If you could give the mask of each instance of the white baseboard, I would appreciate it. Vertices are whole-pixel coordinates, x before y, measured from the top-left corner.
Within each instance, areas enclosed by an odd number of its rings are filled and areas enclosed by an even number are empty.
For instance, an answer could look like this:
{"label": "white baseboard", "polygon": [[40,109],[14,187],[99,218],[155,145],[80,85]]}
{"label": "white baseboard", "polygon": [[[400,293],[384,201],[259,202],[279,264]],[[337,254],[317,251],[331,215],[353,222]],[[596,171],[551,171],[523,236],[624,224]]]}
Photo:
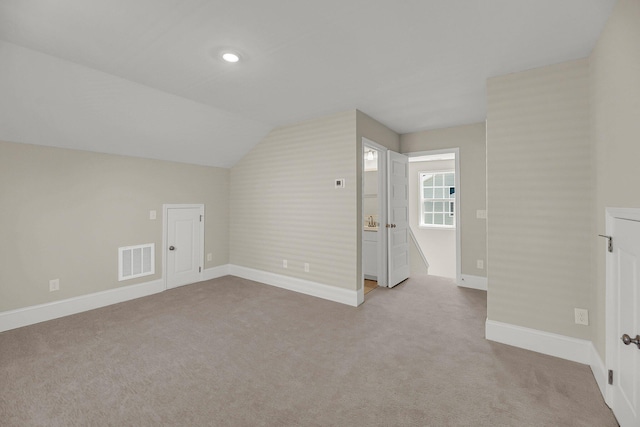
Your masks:
{"label": "white baseboard", "polygon": [[462,274],[458,286],[469,288],[482,290],[487,291],[488,289],[488,279],[485,277],[470,275],[466,275]]}
{"label": "white baseboard", "polygon": [[604,397],[606,403],[610,405],[607,397],[608,377],[608,371],[603,361],[595,347],[591,342],[590,351],[591,359],[589,364],[595,379],[603,397]]}
{"label": "white baseboard", "polygon": [[164,284],[163,279],[127,286],[53,302],[8,311],[0,312],[0,332],[9,330],[66,316],[114,304],[150,295],[164,291]]}
{"label": "white baseboard", "polygon": [[357,306],[362,305],[360,304],[364,303],[364,288],[361,288],[357,290]]}
{"label": "white baseboard", "polygon": [[360,301],[358,291],[345,289],[305,280],[264,271],[249,268],[236,265],[229,265],[229,274],[235,276],[250,280],[309,295],[353,306],[358,306]]}
{"label": "white baseboard", "polygon": [[203,280],[209,280],[229,275],[229,266],[230,265],[226,264],[203,270]]}
{"label": "white baseboard", "polygon": [[486,339],[541,353],[584,364],[591,365],[593,356],[592,353],[593,344],[587,340],[574,338],[538,330],[505,323],[489,320],[487,318],[485,332]]}

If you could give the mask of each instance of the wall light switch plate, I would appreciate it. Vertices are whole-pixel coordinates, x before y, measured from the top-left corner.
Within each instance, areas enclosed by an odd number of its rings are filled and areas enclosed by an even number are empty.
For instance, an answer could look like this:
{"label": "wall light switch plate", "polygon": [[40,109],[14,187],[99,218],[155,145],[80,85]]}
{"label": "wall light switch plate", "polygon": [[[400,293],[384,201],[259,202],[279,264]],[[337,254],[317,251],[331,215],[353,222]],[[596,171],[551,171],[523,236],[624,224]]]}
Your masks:
{"label": "wall light switch plate", "polygon": [[150,210],[149,213],[149,219],[151,220],[155,220],[157,218],[157,214],[156,210]]}
{"label": "wall light switch plate", "polygon": [[482,260],[477,260],[477,268],[480,269],[484,269],[484,261]]}
{"label": "wall light switch plate", "polygon": [[487,211],[485,210],[477,210],[476,213],[476,218],[479,219],[486,219],[487,217]]}
{"label": "wall light switch plate", "polygon": [[335,188],[345,188],[345,180],[341,178],[339,179],[335,179]]}

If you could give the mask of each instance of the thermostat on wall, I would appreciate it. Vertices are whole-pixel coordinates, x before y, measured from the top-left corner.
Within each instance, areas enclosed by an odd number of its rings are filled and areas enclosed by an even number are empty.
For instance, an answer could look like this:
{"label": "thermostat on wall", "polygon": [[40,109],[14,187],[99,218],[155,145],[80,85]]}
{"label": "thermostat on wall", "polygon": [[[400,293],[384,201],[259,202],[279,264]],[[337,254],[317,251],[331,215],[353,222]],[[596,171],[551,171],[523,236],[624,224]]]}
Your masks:
{"label": "thermostat on wall", "polygon": [[343,179],[336,179],[335,182],[335,188],[345,188],[345,180]]}

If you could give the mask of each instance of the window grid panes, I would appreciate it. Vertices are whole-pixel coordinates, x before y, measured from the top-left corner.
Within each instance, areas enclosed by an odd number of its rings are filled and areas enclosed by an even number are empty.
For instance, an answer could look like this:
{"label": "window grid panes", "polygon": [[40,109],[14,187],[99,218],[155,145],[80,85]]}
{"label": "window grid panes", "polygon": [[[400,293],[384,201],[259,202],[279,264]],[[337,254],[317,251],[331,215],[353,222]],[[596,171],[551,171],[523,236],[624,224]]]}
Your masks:
{"label": "window grid panes", "polygon": [[452,170],[444,172],[424,172],[420,173],[421,204],[420,221],[420,226],[432,227],[455,228],[455,174]]}

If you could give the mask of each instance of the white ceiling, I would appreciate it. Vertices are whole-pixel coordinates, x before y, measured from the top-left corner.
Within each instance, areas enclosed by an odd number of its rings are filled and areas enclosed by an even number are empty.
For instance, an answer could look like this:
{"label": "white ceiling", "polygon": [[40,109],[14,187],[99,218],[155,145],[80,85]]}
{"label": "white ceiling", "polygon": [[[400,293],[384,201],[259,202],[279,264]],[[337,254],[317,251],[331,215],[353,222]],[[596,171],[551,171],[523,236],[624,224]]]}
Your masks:
{"label": "white ceiling", "polygon": [[[588,56],[616,0],[330,0],[314,1],[288,0],[64,0],[0,0],[0,39],[24,47],[174,95],[172,103],[179,97],[202,104],[212,112],[205,126],[188,121],[189,132],[177,132],[191,151],[178,160],[227,167],[235,163],[272,128],[335,112],[359,109],[400,134],[485,120],[485,80],[489,77]],[[155,130],[138,130],[124,148],[88,147],[93,150],[174,159],[171,138],[158,142]],[[223,63],[216,55],[227,46],[239,51],[243,60],[237,64]],[[158,121],[145,120],[149,128],[159,125]],[[73,140],[72,129],[63,134]],[[199,140],[191,147],[189,137]]]}

